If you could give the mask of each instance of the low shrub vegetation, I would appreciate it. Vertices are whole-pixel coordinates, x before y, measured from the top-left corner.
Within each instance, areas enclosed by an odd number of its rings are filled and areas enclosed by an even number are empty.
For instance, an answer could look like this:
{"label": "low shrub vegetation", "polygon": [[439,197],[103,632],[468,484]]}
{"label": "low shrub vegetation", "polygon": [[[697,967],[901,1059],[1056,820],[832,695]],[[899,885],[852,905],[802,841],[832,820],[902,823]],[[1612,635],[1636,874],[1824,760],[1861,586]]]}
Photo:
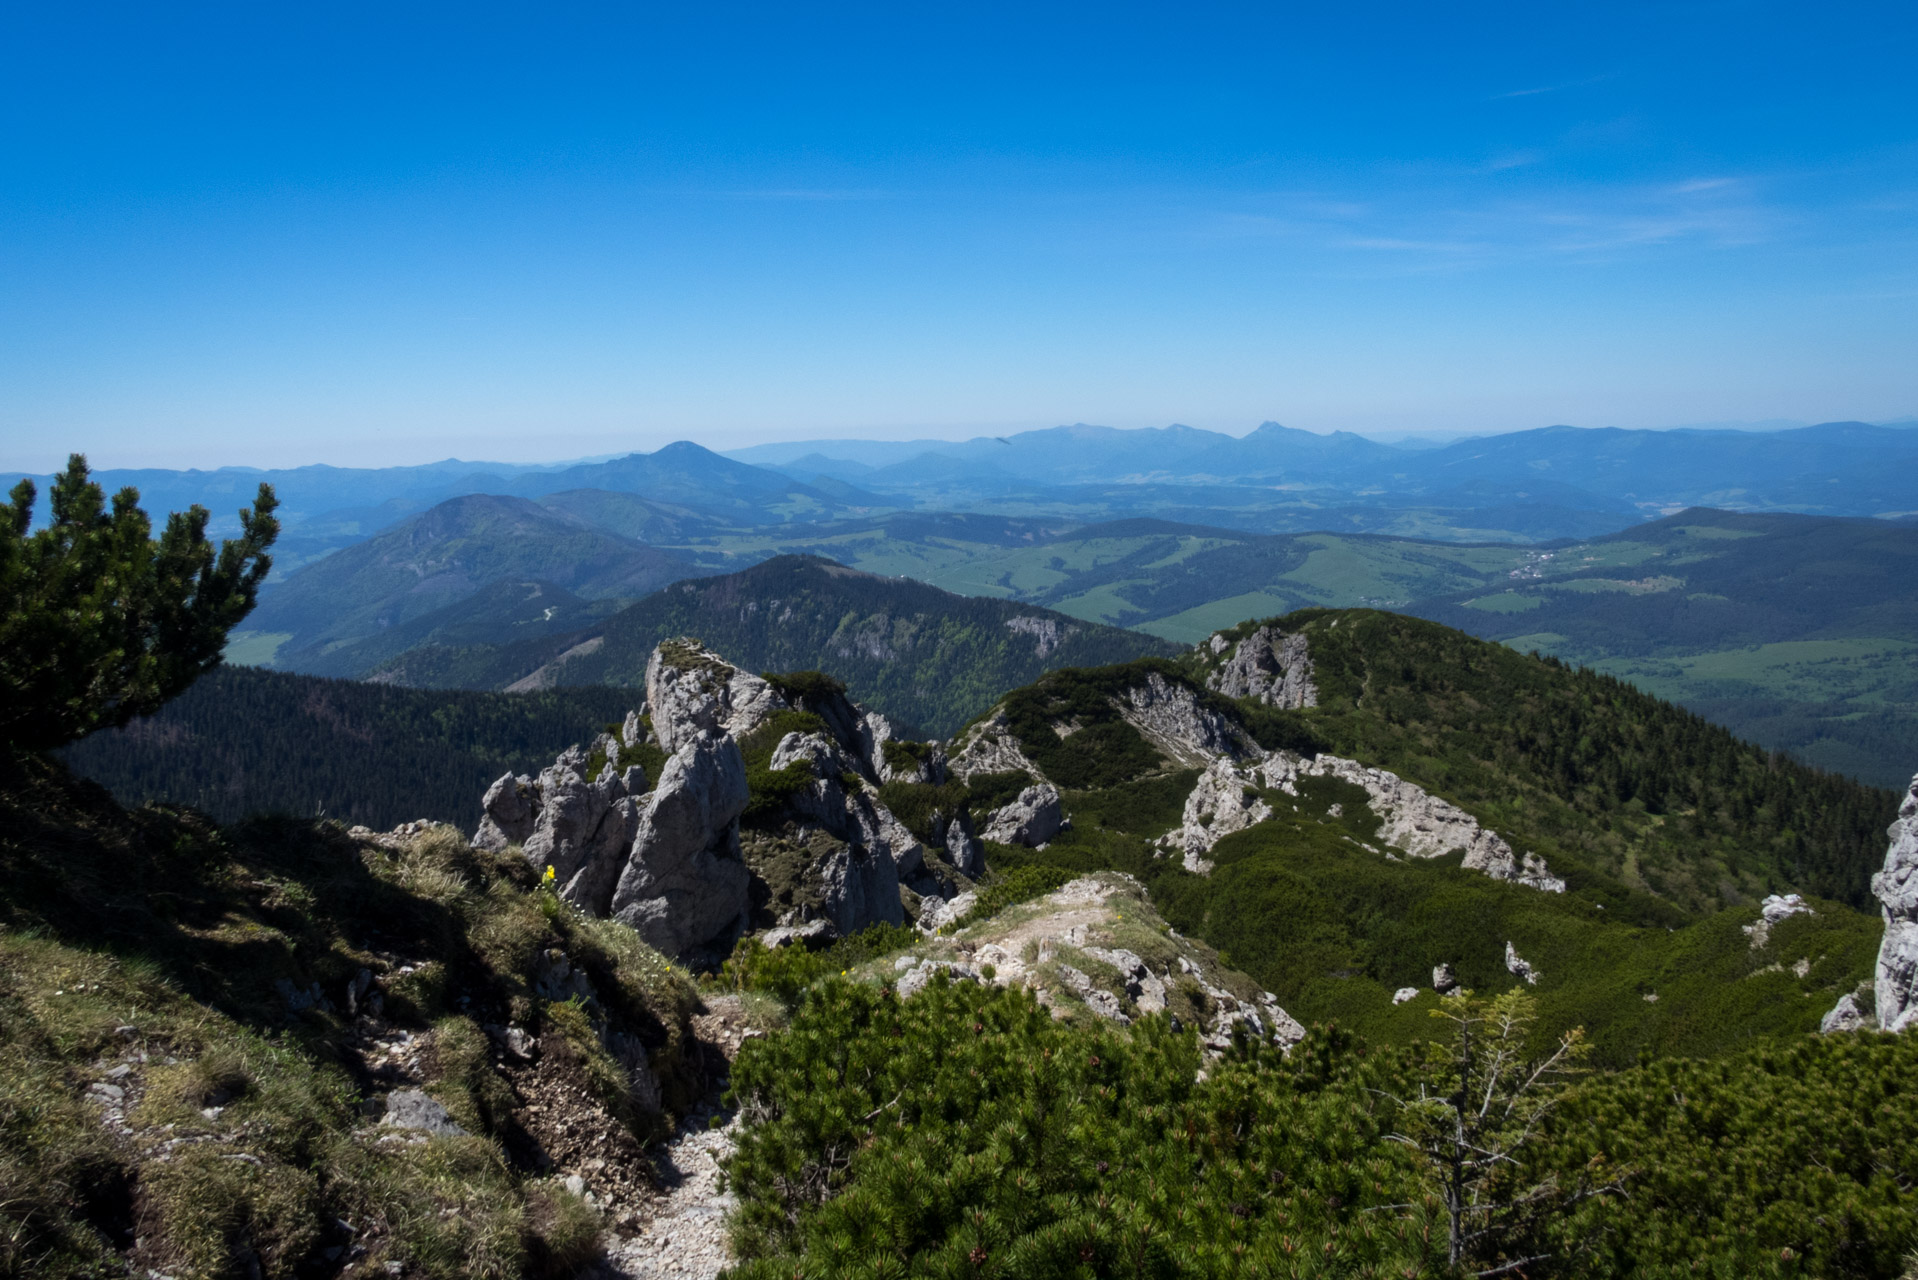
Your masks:
{"label": "low shrub vegetation", "polygon": [[[1539,1069],[1550,1055],[1576,1068],[1576,1036],[1528,1052],[1531,996],[1452,1000],[1430,1050],[1375,1050],[1337,1029],[1318,1028],[1288,1055],[1243,1042],[1219,1060],[1204,1061],[1195,1038],[1154,1017],[1129,1028],[1057,1022],[1026,993],[943,981],[904,1002],[886,988],[828,976],[804,992],[787,1032],[748,1044],[734,1070],[734,1095],[749,1121],[727,1173],[742,1203],[734,1225],[740,1277],[1363,1276],[1900,1276],[1918,1233],[1914,1198],[1918,1041],[1840,1036],[1703,1063],[1675,1061],[1587,1077]],[[1449,1114],[1482,1092],[1502,1108],[1455,1130],[1475,1146],[1456,1148]],[[1482,1149],[1504,1154],[1460,1175],[1452,1152]],[[1457,1219],[1447,1212],[1450,1185],[1471,1190]]]}

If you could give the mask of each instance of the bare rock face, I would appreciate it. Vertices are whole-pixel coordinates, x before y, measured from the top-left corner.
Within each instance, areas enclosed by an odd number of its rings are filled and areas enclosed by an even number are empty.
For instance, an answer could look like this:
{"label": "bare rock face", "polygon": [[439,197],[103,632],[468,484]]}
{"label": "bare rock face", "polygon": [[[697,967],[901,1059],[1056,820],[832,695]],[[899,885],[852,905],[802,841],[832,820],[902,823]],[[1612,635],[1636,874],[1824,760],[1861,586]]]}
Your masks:
{"label": "bare rock face", "polygon": [[662,750],[672,753],[702,733],[744,735],[790,704],[766,680],[734,667],[691,639],[664,642],[654,650],[647,667],[647,693],[655,739]]}
{"label": "bare rock face", "polygon": [[1848,993],[1841,997],[1835,1006],[1822,1018],[1819,1029],[1822,1034],[1835,1034],[1869,1029],[1875,1026],[1875,1020],[1860,1007],[1855,996]]}
{"label": "bare rock face", "polygon": [[[677,956],[719,942],[742,927],[748,910],[749,874],[739,852],[738,820],[749,799],[743,759],[734,738],[705,732],[682,743],[669,759],[639,820],[628,860],[611,899],[611,915],[636,930],[644,941],[666,955]],[[656,730],[662,718],[655,712]]]}
{"label": "bare rock face", "polygon": [[1543,860],[1533,853],[1518,854],[1502,837],[1481,827],[1469,813],[1388,771],[1327,754],[1305,761],[1290,753],[1274,753],[1260,770],[1268,785],[1293,793],[1298,776],[1331,776],[1361,787],[1367,792],[1369,807],[1383,819],[1378,837],[1417,858],[1435,858],[1457,850],[1464,850],[1464,868],[1545,892],[1564,893],[1567,884],[1552,875]]}
{"label": "bare rock face", "polygon": [[582,775],[587,762],[576,747],[541,773],[535,787],[542,801],[533,833],[524,841],[524,855],[536,868],[553,867],[561,896],[590,912],[603,912],[633,835],[640,805],[629,795],[624,781],[607,770],[598,782],[588,782]]}
{"label": "bare rock face", "polygon": [[1169,681],[1154,671],[1141,683],[1125,690],[1117,706],[1122,717],[1168,757],[1187,767],[1207,767],[1220,755],[1234,759],[1258,758],[1265,753],[1223,715],[1202,707],[1192,689]]}
{"label": "bare rock face", "polygon": [[494,782],[482,798],[483,814],[473,843],[478,847],[500,853],[513,844],[523,845],[533,832],[538,815],[540,798],[530,777],[508,773]]}
{"label": "bare rock face", "polygon": [[1059,793],[1048,783],[1036,783],[1023,789],[1015,800],[993,812],[987,819],[982,833],[985,839],[1006,844],[1017,844],[1033,847],[1045,844],[1064,827],[1064,815]]}
{"label": "bare rock face", "polygon": [[517,843],[534,868],[553,867],[559,896],[589,912],[603,915],[636,829],[646,782],[644,770],[636,765],[616,774],[611,760],[595,782],[584,778],[588,755],[575,745],[535,778],[504,775],[490,787],[482,802],[484,812],[474,844],[497,852]]}
{"label": "bare rock face", "polygon": [[860,774],[838,742],[824,734],[788,733],[775,747],[770,766],[776,771],[802,765],[813,774],[813,781],[793,794],[788,802],[793,815],[824,830],[842,845],[819,867],[821,909],[840,936],[848,936],[877,923],[901,924],[905,920],[899,890],[901,880],[920,871],[925,853],[920,842],[862,787],[849,791],[844,778]]}
{"label": "bare rock face", "polygon": [[829,857],[819,871],[823,909],[841,937],[848,937],[876,924],[904,924],[905,914],[900,896],[898,871],[884,844],[848,844]]}
{"label": "bare rock face", "polygon": [[1024,772],[1036,778],[1043,777],[1043,772],[1021,749],[1003,712],[997,712],[973,726],[955,743],[949,761],[950,773],[968,782],[974,775]]}
{"label": "bare rock face", "polygon": [[1034,642],[1034,654],[1042,659],[1054,651],[1067,639],[1078,632],[1078,628],[1060,623],[1057,619],[1032,616],[1015,616],[1005,619],[1005,628],[1015,634],[1029,636]]}
{"label": "bare rock face", "polygon": [[[1307,638],[1300,634],[1287,635],[1274,626],[1263,626],[1240,641],[1228,659],[1208,677],[1207,687],[1233,698],[1251,698],[1281,709],[1298,709],[1318,706],[1318,697]],[[1222,652],[1229,643],[1222,634],[1213,636],[1210,647],[1214,653]]]}
{"label": "bare rock face", "polygon": [[1890,842],[1883,870],[1872,876],[1872,891],[1881,902],[1886,931],[1877,960],[1875,984],[1876,1015],[1881,1029],[1899,1033],[1918,1025],[1918,777],[1914,779],[1894,821],[1888,830]]}
{"label": "bare rock face", "polygon": [[1215,760],[1200,777],[1186,800],[1181,827],[1161,838],[1161,846],[1180,852],[1187,870],[1203,874],[1213,866],[1205,857],[1219,839],[1272,817],[1271,807],[1257,795],[1255,775],[1227,756]]}

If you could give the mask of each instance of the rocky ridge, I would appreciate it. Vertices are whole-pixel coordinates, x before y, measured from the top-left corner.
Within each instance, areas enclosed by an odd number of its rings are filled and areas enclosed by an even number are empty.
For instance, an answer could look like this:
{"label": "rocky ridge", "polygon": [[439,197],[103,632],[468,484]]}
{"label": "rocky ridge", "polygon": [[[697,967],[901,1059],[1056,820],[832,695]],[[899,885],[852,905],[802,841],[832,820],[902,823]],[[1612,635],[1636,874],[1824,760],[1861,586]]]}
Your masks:
{"label": "rocky ridge", "polygon": [[1874,989],[1876,1018],[1882,1029],[1898,1033],[1918,1026],[1918,777],[1914,777],[1889,832],[1890,842],[1883,870],[1872,876],[1872,891],[1881,903],[1886,929],[1877,960]]}
{"label": "rocky ridge", "polygon": [[[648,664],[645,709],[630,711],[619,735],[603,734],[587,748],[571,747],[536,777],[505,775],[487,790],[475,845],[498,852],[516,846],[551,882],[561,898],[589,914],[620,919],[663,954],[713,964],[747,929],[823,922],[831,935],[849,935],[877,923],[903,923],[908,900],[934,913],[984,869],[983,848],[965,821],[955,818],[930,850],[877,799],[878,788],[890,781],[943,782],[947,763],[936,743],[901,750],[889,721],[857,707],[830,680],[781,684],[738,669],[691,639],[658,645]],[[799,727],[778,736],[763,764],[783,785],[780,803],[746,830],[741,825],[754,796],[743,746],[782,715]],[[655,781],[638,764],[624,764],[647,734],[669,756]],[[1058,811],[1056,795],[1031,797],[1022,825],[1028,837]]]}
{"label": "rocky ridge", "polygon": [[1215,953],[1172,930],[1149,904],[1143,885],[1121,872],[1101,872],[1074,880],[1052,893],[975,925],[964,925],[905,954],[875,963],[906,999],[934,981],[969,981],[1028,989],[1058,1018],[1092,1017],[1126,1025],[1142,1015],[1169,1014],[1176,1024],[1195,1026],[1210,1053],[1223,1052],[1240,1033],[1289,1047],[1304,1037],[1306,1030],[1248,976],[1226,968]]}
{"label": "rocky ridge", "polygon": [[[1187,798],[1180,826],[1160,839],[1161,848],[1179,855],[1187,869],[1203,874],[1212,866],[1206,857],[1219,839],[1272,817],[1273,810],[1261,790],[1296,796],[1298,778],[1332,776],[1362,788],[1382,823],[1378,838],[1397,852],[1423,860],[1462,851],[1464,868],[1543,892],[1563,893],[1567,886],[1536,853],[1518,851],[1462,809],[1391,772],[1325,753],[1309,757],[1293,750],[1265,750],[1238,724],[1204,702],[1190,686],[1149,670],[1110,699],[1115,710],[1170,766],[1203,769]],[[985,774],[1024,773],[1031,785],[982,824],[986,839],[1039,847],[1070,822],[1057,788],[1019,742],[1002,707],[969,728],[953,745],[950,768],[964,780]],[[1302,705],[1316,704],[1304,636],[1286,637],[1270,626],[1255,630],[1207,681],[1217,692]],[[1225,652],[1224,634],[1214,637],[1214,652]],[[1073,727],[1061,725],[1054,730],[1068,737]]]}

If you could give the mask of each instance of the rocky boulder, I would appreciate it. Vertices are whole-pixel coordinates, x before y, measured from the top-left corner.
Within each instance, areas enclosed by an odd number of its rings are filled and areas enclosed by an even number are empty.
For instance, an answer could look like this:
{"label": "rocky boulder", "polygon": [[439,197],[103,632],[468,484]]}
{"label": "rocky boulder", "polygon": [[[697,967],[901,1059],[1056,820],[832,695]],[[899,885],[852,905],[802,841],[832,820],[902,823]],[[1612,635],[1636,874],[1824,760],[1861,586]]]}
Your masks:
{"label": "rocky boulder", "polygon": [[1882,907],[1886,930],[1877,959],[1875,982],[1876,1017],[1882,1029],[1899,1033],[1918,1025],[1918,777],[1914,779],[1888,833],[1890,842],[1883,869],[1872,877],[1871,886]]}
{"label": "rocky boulder", "polygon": [[[648,944],[671,957],[727,942],[745,925],[750,877],[739,851],[738,820],[749,799],[744,763],[734,738],[706,731],[678,745],[664,767],[658,784],[640,815],[629,856],[609,905],[612,916],[635,929]],[[662,721],[656,710],[655,727]]]}
{"label": "rocky boulder", "polygon": [[983,875],[986,869],[985,853],[983,845],[973,832],[966,815],[962,814],[950,820],[945,835],[945,853],[954,868],[969,879],[976,879]]}
{"label": "rocky boulder", "polygon": [[985,840],[1036,847],[1051,840],[1064,827],[1065,819],[1059,792],[1047,783],[1036,783],[1024,788],[1016,799],[993,812],[986,818],[982,834]]}
{"label": "rocky boulder", "polygon": [[[1299,709],[1318,706],[1318,697],[1307,638],[1300,634],[1287,635],[1272,625],[1260,627],[1233,646],[1231,655],[1206,680],[1207,687],[1232,698],[1250,698],[1281,709]],[[1208,646],[1214,654],[1223,653],[1230,643],[1223,634],[1214,634]]]}

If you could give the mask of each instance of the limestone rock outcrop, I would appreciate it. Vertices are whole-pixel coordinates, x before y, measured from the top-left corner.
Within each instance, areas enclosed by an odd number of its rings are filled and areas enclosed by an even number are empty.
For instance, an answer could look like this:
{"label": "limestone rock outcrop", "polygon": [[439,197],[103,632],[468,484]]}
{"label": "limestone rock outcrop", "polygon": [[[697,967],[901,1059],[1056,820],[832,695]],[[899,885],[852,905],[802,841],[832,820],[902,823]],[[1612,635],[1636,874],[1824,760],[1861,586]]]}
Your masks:
{"label": "limestone rock outcrop", "polygon": [[1211,868],[1206,856],[1220,838],[1272,817],[1272,808],[1257,792],[1264,787],[1297,796],[1300,777],[1334,777],[1364,789],[1369,807],[1382,819],[1378,838],[1417,858],[1434,858],[1462,849],[1464,868],[1546,892],[1565,892],[1566,886],[1535,853],[1517,853],[1503,838],[1481,826],[1469,813],[1390,772],[1326,753],[1310,759],[1288,751],[1277,751],[1258,760],[1223,754],[1213,757],[1186,800],[1181,826],[1161,839],[1161,847],[1179,852],[1187,869],[1203,873]]}
{"label": "limestone rock outcrop", "polygon": [[1121,716],[1167,757],[1186,767],[1206,767],[1221,756],[1233,759],[1258,758],[1265,753],[1225,716],[1202,705],[1191,687],[1169,681],[1154,670],[1139,683],[1125,690],[1117,701]]}
{"label": "limestone rock outcrop", "polygon": [[1037,847],[1049,842],[1065,826],[1065,817],[1059,793],[1048,783],[1036,783],[1024,788],[1016,799],[994,811],[985,819],[982,835],[988,841]]}
{"label": "limestone rock outcrop", "polygon": [[673,640],[656,647],[647,665],[646,684],[655,740],[669,755],[703,732],[741,737],[790,705],[767,680],[737,668],[691,640]]}
{"label": "limestone rock outcrop", "polygon": [[1512,942],[1508,940],[1505,949],[1505,966],[1510,973],[1529,985],[1536,985],[1541,975],[1533,965],[1519,956]]}
{"label": "limestone rock outcrop", "polygon": [[973,725],[953,744],[948,767],[953,775],[968,782],[974,775],[1024,772],[1036,778],[1044,777],[1042,771],[1021,749],[1003,712],[994,712],[991,716]]}
{"label": "limestone rock outcrop", "polygon": [[585,779],[589,756],[576,745],[563,753],[535,778],[506,774],[494,782],[482,800],[483,816],[473,844],[498,852],[517,843],[535,868],[553,867],[560,896],[587,911],[603,915],[637,826],[647,778],[637,764],[618,774],[610,761],[595,781]]}
{"label": "limestone rock outcrop", "polygon": [[[1280,709],[1299,709],[1318,706],[1318,696],[1307,638],[1300,634],[1287,635],[1275,626],[1261,626],[1237,643],[1230,656],[1208,676],[1207,687],[1233,698],[1250,698]],[[1222,653],[1230,644],[1223,634],[1215,634],[1209,643],[1212,653]]]}
{"label": "limestone rock outcrop", "polygon": [[1267,785],[1289,792],[1295,791],[1295,779],[1300,776],[1329,776],[1357,785],[1367,791],[1369,807],[1383,819],[1378,838],[1417,858],[1435,858],[1457,850],[1464,850],[1463,868],[1546,892],[1564,893],[1567,883],[1551,874],[1544,860],[1532,853],[1519,854],[1502,837],[1482,827],[1469,813],[1390,772],[1327,754],[1306,761],[1286,751],[1270,756],[1260,771]]}
{"label": "limestone rock outcrop", "polygon": [[1272,817],[1272,807],[1258,796],[1258,775],[1229,757],[1222,757],[1214,761],[1199,778],[1185,803],[1181,827],[1161,839],[1164,847],[1180,852],[1186,869],[1200,874],[1210,871],[1212,864],[1205,857],[1219,839]]}
{"label": "limestone rock outcrop", "polygon": [[[634,928],[649,945],[672,957],[723,941],[745,927],[750,876],[739,851],[738,820],[749,799],[744,763],[734,738],[707,730],[683,741],[662,768],[661,778],[639,820],[629,856],[610,902],[610,915]],[[662,719],[655,711],[656,733]]]}
{"label": "limestone rock outcrop", "polygon": [[863,788],[851,792],[843,779],[860,773],[837,742],[823,733],[788,733],[774,749],[771,766],[776,772],[803,765],[814,779],[788,798],[791,813],[831,835],[840,845],[818,868],[821,911],[842,937],[877,923],[904,923],[899,891],[901,879],[916,874],[923,865],[924,851],[920,842]]}
{"label": "limestone rock outcrop", "polygon": [[1781,895],[1768,895],[1761,904],[1760,919],[1750,925],[1743,926],[1743,932],[1750,936],[1752,949],[1760,949],[1768,944],[1770,931],[1773,926],[1795,915],[1814,915],[1814,911],[1797,893]]}
{"label": "limestone rock outcrop", "polygon": [[1819,1029],[1821,1034],[1835,1034],[1870,1029],[1876,1025],[1875,1021],[1859,1004],[1855,995],[1847,992],[1821,1020]]}
{"label": "limestone rock outcrop", "polygon": [[1872,893],[1880,900],[1886,930],[1877,959],[1874,989],[1877,1022],[1884,1031],[1902,1032],[1918,1026],[1918,777],[1914,779],[1888,832],[1890,842],[1883,869],[1871,878]]}

